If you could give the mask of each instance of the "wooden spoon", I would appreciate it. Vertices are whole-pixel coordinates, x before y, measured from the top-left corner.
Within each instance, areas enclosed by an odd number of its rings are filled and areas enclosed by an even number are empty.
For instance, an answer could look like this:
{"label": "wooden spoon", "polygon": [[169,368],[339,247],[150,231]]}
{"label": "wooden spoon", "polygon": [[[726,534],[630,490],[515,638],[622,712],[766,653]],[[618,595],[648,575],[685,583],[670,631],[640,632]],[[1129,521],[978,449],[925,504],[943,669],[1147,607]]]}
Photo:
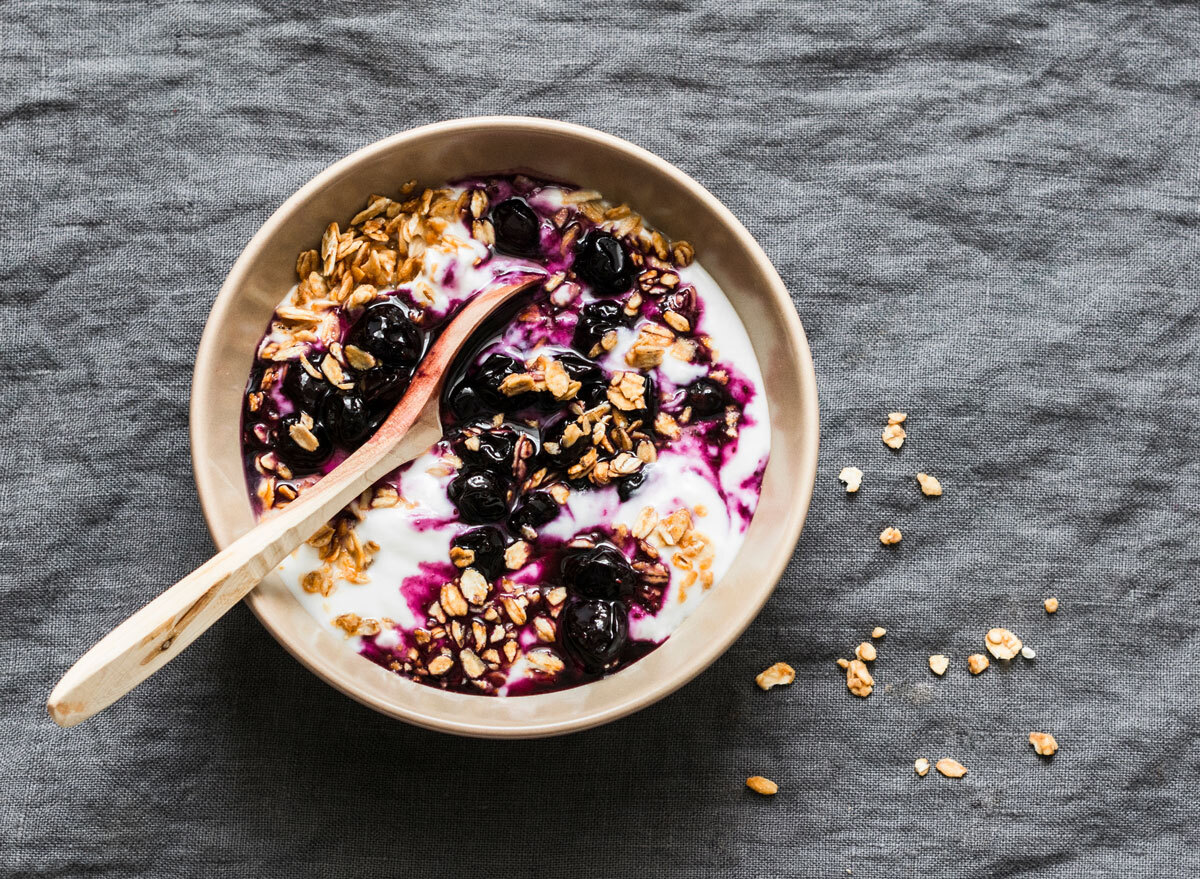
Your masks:
{"label": "wooden spoon", "polygon": [[446,327],[417,370],[406,393],[374,435],[321,480],[138,611],[102,639],[67,671],[50,695],[47,705],[51,718],[63,728],[78,724],[110,705],[171,660],[245,596],[287,556],[368,487],[393,470],[423,453],[442,437],[439,403],[444,379],[459,350],[495,308],[542,279],[524,275],[520,281],[497,286],[474,297]]}

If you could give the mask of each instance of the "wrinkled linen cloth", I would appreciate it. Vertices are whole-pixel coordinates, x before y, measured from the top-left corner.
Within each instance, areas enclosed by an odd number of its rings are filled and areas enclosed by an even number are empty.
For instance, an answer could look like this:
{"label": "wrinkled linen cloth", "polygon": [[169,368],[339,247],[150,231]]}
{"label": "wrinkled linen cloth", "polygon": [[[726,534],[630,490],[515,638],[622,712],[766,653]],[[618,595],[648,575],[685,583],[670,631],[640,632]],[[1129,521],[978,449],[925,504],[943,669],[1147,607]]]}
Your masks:
{"label": "wrinkled linen cloth", "polygon": [[[1196,513],[1200,512],[1198,354],[1200,12],[1194,4],[1028,2],[524,3],[476,4],[7,2],[0,52],[0,494],[4,510],[0,657],[0,872],[6,876],[360,876],[1119,877],[1200,876],[1194,784],[1200,770]],[[703,675],[663,702],[610,726],[554,740],[486,743],[431,733],[384,718],[342,696],[296,664],[241,606],[145,687],[84,726],[63,732],[42,707],[55,680],[96,638],[212,552],[190,476],[186,405],[196,344],[218,287],[245,242],[287,195],[332,161],[387,134],[433,120],[497,112],[579,121],[630,139],[676,163],[718,195],[760,240],[790,289],[814,350],[823,413],[820,469],[807,527],[778,590],[747,634]],[[1011,628],[1038,653],[971,677],[964,663],[993,625]],[[882,625],[870,699],[852,697],[835,662]],[[954,757],[970,770],[962,780],[913,773],[913,759]],[[753,676],[780,659],[797,668],[795,684],[762,693]],[[888,411],[907,411],[908,442],[896,453],[879,440]],[[1034,755],[1028,732],[1052,732],[1062,747],[1051,761]],[[835,477],[846,464],[865,470],[861,492],[848,498]],[[917,491],[917,471],[937,475],[946,491],[934,500]],[[773,799],[745,789],[750,774],[778,782]],[[952,657],[944,679],[928,671],[932,653]],[[884,526],[903,530],[899,546],[880,546]]]}

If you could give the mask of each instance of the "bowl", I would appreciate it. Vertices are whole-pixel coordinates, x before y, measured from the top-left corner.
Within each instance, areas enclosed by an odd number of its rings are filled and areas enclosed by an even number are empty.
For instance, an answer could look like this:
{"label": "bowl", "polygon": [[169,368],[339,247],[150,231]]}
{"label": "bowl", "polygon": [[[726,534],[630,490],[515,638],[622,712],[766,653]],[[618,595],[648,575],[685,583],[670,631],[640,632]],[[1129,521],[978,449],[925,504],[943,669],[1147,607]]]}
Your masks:
{"label": "bowl", "polygon": [[300,662],[340,691],[380,712],[420,726],[467,736],[514,738],[555,735],[603,724],[651,704],[688,682],[717,659],[748,626],[773,591],[799,537],[814,486],[819,433],[816,384],[809,348],[791,299],[767,257],[740,222],[706,189],[669,163],[624,140],[578,125],[534,118],[486,117],[441,122],[394,135],[364,148],[328,167],[287,200],[249,241],[220,290],[202,336],[195,367],[190,410],[193,468],[204,516],[217,547],[224,547],[255,525],[239,452],[242,396],[259,338],[278,302],[294,282],[296,254],[317,244],[328,222],[348,220],[372,193],[393,193],[409,178],[430,186],[471,175],[520,171],[597,190],[616,202],[626,202],[669,237],[693,243],[699,261],[725,290],[746,326],[763,373],[770,414],[772,448],[758,509],[730,571],[664,644],[627,668],[594,683],[547,694],[502,698],[446,692],[406,680],[349,651],[309,615],[276,575],[268,576],[245,600],[264,626]]}

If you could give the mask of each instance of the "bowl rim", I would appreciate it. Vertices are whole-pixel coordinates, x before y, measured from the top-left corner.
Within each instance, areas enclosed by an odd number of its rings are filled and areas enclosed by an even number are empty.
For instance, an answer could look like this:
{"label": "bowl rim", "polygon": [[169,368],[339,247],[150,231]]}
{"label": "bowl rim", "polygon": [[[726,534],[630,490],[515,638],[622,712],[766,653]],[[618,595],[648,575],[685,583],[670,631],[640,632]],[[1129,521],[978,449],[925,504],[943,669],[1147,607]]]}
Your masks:
{"label": "bowl rim", "polygon": [[493,129],[565,136],[590,142],[646,164],[705,204],[764,274],[766,291],[784,322],[778,327],[799,367],[801,420],[804,444],[800,472],[793,473],[795,489],[790,518],[764,571],[768,585],[754,596],[738,624],[722,628],[706,650],[654,686],[628,693],[607,707],[558,722],[537,722],[489,727],[486,717],[466,723],[402,706],[364,691],[354,676],[326,665],[265,612],[259,591],[252,591],[244,600],[259,621],[284,649],[316,676],[351,698],[381,713],[424,728],[466,736],[494,738],[530,738],[557,735],[602,725],[633,713],[670,695],[711,666],[748,629],[776,588],[799,540],[814,490],[819,447],[819,408],[815,372],[809,345],[793,301],[766,253],[736,216],[703,185],[666,160],[622,138],[583,125],[536,117],[495,115],[452,119],[407,129],[364,146],[326,167],[285,200],[257,230],[236,258],[208,314],[197,351],[189,403],[189,435],[193,474],[206,526],[219,549],[228,541],[218,541],[217,490],[199,463],[210,444],[202,410],[218,374],[212,367],[220,350],[220,332],[246,278],[268,239],[304,204],[341,175],[409,142],[429,135]]}

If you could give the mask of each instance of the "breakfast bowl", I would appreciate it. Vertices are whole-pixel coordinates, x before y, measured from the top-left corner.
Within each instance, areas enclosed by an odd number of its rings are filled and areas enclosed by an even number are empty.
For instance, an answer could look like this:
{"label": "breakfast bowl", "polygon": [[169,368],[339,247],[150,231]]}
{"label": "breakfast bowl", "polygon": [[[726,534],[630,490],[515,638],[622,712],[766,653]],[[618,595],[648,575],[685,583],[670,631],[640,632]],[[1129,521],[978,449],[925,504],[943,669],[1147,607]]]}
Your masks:
{"label": "breakfast bowl", "polygon": [[[627,664],[573,687],[529,689],[522,694],[487,696],[444,686],[404,676],[347,648],[347,638],[320,623],[313,602],[289,587],[278,570],[265,578],[245,601],[278,642],[311,671],[349,696],[382,713],[427,728],[468,736],[522,738],[561,734],[602,724],[652,704],[688,682],[715,661],[750,624],[774,589],[799,537],[815,481],[819,428],[815,377],[807,342],[790,297],[765,254],[740,222],[707,190],[675,167],[626,141],[580,126],[534,118],[491,117],[456,120],[413,129],[372,144],[329,167],[287,200],[257,232],[236,261],[213,306],[197,355],[190,410],[193,466],[203,513],[215,543],[222,549],[254,526],[259,509],[249,488],[243,417],[247,406],[247,380],[264,354],[264,332],[297,278],[340,257],[337,223],[368,223],[396,202],[376,196],[443,186],[452,181],[492,179],[563,181],[571,193],[602,193],[622,229],[641,228],[628,217],[630,205],[655,231],[656,241],[687,242],[673,252],[686,263],[694,256],[731,310],[723,323],[741,323],[747,370],[755,376],[766,417],[745,420],[749,428],[757,421],[770,455],[754,474],[755,502],[718,576],[706,575],[703,596],[661,641]],[[316,445],[311,417],[291,434]],[[735,406],[726,406],[727,434],[737,437]],[[359,618],[344,613],[337,621],[352,636]],[[343,375],[325,375],[304,360],[317,380],[338,384]],[[458,205],[471,226],[468,191]],[[656,451],[638,446],[637,454],[652,462]],[[371,353],[355,348],[351,353],[373,364]],[[340,252],[352,251],[355,243],[342,236]],[[688,329],[688,321],[667,310],[673,321]],[[665,284],[680,284],[679,277],[668,272]],[[488,239],[496,236],[491,224],[482,223]],[[620,462],[642,466],[631,453]]]}

